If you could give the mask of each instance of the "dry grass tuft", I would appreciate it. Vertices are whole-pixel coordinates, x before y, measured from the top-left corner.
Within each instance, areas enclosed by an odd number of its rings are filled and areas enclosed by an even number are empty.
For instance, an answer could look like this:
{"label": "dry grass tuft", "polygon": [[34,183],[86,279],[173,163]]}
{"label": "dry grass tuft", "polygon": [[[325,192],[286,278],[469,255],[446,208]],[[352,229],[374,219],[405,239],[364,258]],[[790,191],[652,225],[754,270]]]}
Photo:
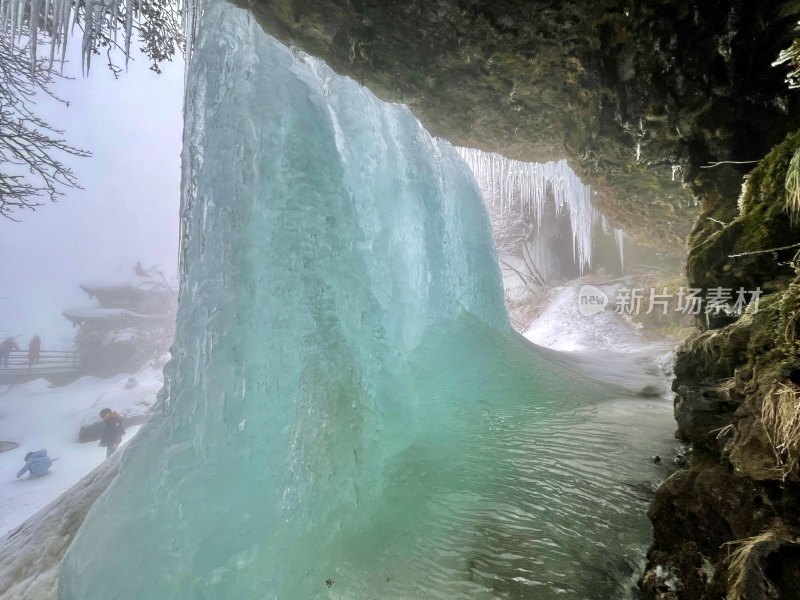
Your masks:
{"label": "dry grass tuft", "polygon": [[[795,279],[788,287],[781,299],[780,308],[780,326],[783,327],[783,333],[784,339],[790,348],[794,351],[798,351],[797,328],[797,324],[800,317],[800,285]],[[793,261],[796,265],[800,251]]]}
{"label": "dry grass tuft", "polygon": [[743,177],[741,192],[737,201],[738,208],[739,212],[739,216],[743,216],[746,211],[746,200],[749,194],[749,173]]}
{"label": "dry grass tuft", "polygon": [[728,568],[728,591],[727,600],[747,600],[745,585],[746,585],[746,569],[752,553],[756,546],[762,543],[776,539],[777,535],[771,530],[759,535],[744,539],[725,543],[730,549]]}
{"label": "dry grass tuft", "polygon": [[786,176],[785,185],[787,194],[786,199],[786,210],[789,214],[792,225],[800,220],[800,148],[794,154],[790,161]]}
{"label": "dry grass tuft", "polygon": [[719,360],[721,353],[720,348],[721,344],[720,336],[724,334],[714,331],[700,339],[699,344],[702,360],[706,364],[713,364]]}
{"label": "dry grass tuft", "polygon": [[786,323],[784,329],[784,338],[787,344],[792,348],[797,349],[797,323],[800,318],[800,311],[794,313],[786,319]]}
{"label": "dry grass tuft", "polygon": [[797,468],[800,457],[800,390],[792,384],[778,383],[770,391],[765,398],[762,407],[762,421],[775,454],[777,467],[782,473],[784,479]]}
{"label": "dry grass tuft", "polygon": [[[736,382],[734,378],[730,378],[724,380],[714,388],[714,391],[719,398],[731,403],[735,402],[734,390],[736,385]],[[720,439],[732,432],[736,430],[734,424],[728,424],[723,427],[713,430],[709,433],[716,434],[716,439]]]}
{"label": "dry grass tuft", "polygon": [[721,428],[712,431],[709,433],[716,433],[716,439],[720,439],[725,436],[729,433],[735,430],[735,426],[733,424],[729,424]]}
{"label": "dry grass tuft", "polygon": [[735,378],[729,378],[724,381],[717,386],[715,390],[718,396],[728,402],[736,402],[733,394],[736,384]]}

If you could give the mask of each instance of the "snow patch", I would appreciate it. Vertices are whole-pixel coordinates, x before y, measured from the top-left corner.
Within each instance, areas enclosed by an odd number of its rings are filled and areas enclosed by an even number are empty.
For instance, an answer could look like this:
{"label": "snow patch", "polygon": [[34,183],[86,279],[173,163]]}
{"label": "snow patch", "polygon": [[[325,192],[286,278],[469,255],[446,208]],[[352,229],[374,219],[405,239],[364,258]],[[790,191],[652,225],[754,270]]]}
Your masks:
{"label": "snow patch", "polygon": [[[108,406],[124,415],[145,414],[163,384],[161,370],[149,369],[136,374],[138,385],[126,390],[127,375],[109,379],[84,377],[67,386],[55,387],[42,379],[0,390],[0,439],[18,443],[19,447],[0,454],[0,533],[19,525],[60,495],[105,460],[105,450],[94,443],[82,444],[77,441],[81,426],[97,419],[100,408]],[[58,459],[48,475],[35,479],[15,478],[26,452],[47,448],[49,456]],[[138,427],[129,427],[123,442],[130,439],[138,431]]]}
{"label": "snow patch", "polygon": [[[611,306],[591,316],[584,316],[579,309],[579,291],[582,285],[588,282],[584,279],[579,279],[561,287],[556,288],[552,300],[523,334],[528,339],[538,345],[564,352],[571,352],[585,350],[610,350],[616,352],[638,352],[646,342],[639,328],[615,312]],[[617,286],[604,286],[596,284],[610,298],[614,297]]]}
{"label": "snow patch", "polygon": [[55,600],[57,593],[59,567],[66,551],[84,520],[87,513],[96,500],[118,473],[122,452],[118,452],[86,476],[43,510],[0,538],[0,596],[5,600]]}

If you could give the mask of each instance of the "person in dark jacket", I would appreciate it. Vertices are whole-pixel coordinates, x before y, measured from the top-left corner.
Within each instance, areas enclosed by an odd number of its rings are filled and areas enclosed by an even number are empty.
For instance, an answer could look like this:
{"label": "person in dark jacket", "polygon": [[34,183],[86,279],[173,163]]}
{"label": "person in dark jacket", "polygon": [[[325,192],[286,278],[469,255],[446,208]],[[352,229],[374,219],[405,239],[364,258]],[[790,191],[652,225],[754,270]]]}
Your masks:
{"label": "person in dark jacket", "polygon": [[18,351],[19,347],[13,338],[9,337],[4,340],[0,345],[0,367],[8,367],[9,356],[12,351]]}
{"label": "person in dark jacket", "polygon": [[104,426],[99,446],[106,447],[107,452],[106,457],[110,457],[119,446],[125,431],[123,426],[122,419],[118,413],[108,408],[105,408],[100,411],[100,416],[103,420]]}
{"label": "person in dark jacket", "polygon": [[48,473],[52,464],[52,459],[47,456],[47,450],[38,450],[40,451],[28,452],[25,456],[25,464],[16,475],[17,479],[21,477],[27,472],[30,473],[29,478],[40,477]]}
{"label": "person in dark jacket", "polygon": [[37,335],[29,341],[28,352],[28,356],[29,370],[31,369],[33,364],[38,364],[40,360],[41,348],[41,338]]}

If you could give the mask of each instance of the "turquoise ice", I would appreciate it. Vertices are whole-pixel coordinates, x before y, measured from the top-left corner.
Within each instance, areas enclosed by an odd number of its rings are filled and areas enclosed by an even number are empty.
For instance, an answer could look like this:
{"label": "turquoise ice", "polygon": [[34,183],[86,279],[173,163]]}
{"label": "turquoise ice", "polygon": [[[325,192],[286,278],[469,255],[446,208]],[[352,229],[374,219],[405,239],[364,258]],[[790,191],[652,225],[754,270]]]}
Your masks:
{"label": "turquoise ice", "polygon": [[623,456],[631,443],[623,432],[599,438],[585,424],[597,415],[593,405],[609,396],[595,385],[550,364],[510,331],[487,213],[468,167],[449,144],[432,138],[405,107],[381,102],[365,88],[267,36],[247,13],[219,0],[205,11],[189,72],[183,174],[181,291],[174,356],[166,370],[165,407],[131,443],[120,476],[93,508],[63,564],[59,596],[62,600],[342,599],[610,597],[621,589],[615,563],[646,543],[646,524],[628,496],[611,489],[621,467],[600,454],[612,442]]}

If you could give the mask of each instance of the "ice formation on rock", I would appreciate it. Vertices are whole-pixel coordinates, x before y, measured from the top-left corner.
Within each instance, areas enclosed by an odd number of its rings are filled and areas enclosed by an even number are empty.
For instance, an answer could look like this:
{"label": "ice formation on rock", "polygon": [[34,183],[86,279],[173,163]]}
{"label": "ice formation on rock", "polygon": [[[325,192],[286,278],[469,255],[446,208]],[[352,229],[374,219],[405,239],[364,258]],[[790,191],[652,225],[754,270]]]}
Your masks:
{"label": "ice formation on rock", "polygon": [[[458,151],[470,166],[486,200],[490,205],[499,208],[500,214],[515,213],[522,218],[529,216],[541,228],[546,203],[552,202],[557,214],[566,211],[569,216],[573,240],[573,258],[581,272],[592,265],[593,229],[602,220],[604,231],[608,231],[607,219],[592,205],[592,190],[580,180],[564,160],[544,163],[529,163],[509,159],[499,154],[486,152],[477,149],[458,147]],[[620,252],[620,263],[622,263],[622,230],[614,228],[614,232]]]}

